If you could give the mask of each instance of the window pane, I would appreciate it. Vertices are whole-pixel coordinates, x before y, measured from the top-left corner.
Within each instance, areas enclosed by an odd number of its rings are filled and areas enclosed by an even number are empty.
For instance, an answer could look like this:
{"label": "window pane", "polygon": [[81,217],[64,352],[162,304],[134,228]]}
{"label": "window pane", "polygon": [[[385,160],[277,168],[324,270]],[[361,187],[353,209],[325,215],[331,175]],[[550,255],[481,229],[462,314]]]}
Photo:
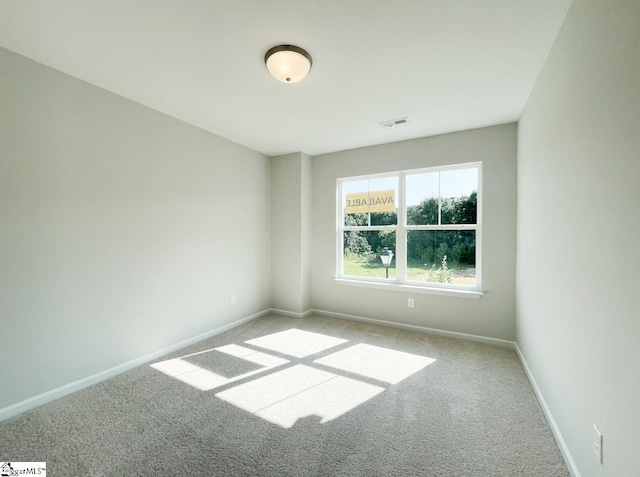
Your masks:
{"label": "window pane", "polygon": [[408,225],[438,225],[439,172],[432,173],[412,174],[406,176],[406,190],[407,222]]}
{"label": "window pane", "polygon": [[477,204],[478,172],[477,168],[471,168],[418,174],[407,175],[406,197],[407,201],[407,225],[469,224],[477,224]]}
{"label": "window pane", "polygon": [[342,204],[344,216],[344,226],[392,225],[397,225],[397,201],[398,177],[392,177],[352,181],[343,181],[342,186]]}
{"label": "window pane", "polygon": [[438,231],[415,230],[407,232],[407,279],[413,281],[475,286],[476,282],[475,249],[476,231]]}
{"label": "window pane", "polygon": [[[363,277],[371,277],[386,278],[386,271],[379,254],[386,248],[395,253],[396,246],[395,241],[396,233],[392,230],[385,230],[383,231],[347,231],[343,232],[344,253],[343,258],[343,275]],[[388,270],[389,278],[395,279],[396,273],[395,257],[394,255]]]}
{"label": "window pane", "polygon": [[477,206],[478,170],[474,168],[472,169],[464,169],[445,171],[440,172],[441,216],[441,224],[477,224]]}

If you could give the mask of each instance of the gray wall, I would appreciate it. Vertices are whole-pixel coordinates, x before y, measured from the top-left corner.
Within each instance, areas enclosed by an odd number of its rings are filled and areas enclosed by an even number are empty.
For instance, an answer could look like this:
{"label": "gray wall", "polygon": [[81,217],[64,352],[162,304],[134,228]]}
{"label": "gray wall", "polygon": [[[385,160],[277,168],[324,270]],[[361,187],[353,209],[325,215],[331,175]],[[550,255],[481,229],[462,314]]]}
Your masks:
{"label": "gray wall", "polygon": [[[270,163],[267,157],[4,50],[0,48],[0,327],[3,344],[0,348],[0,408],[137,358],[270,307]],[[237,295],[238,303],[231,307],[230,295]]]}
{"label": "gray wall", "polygon": [[[640,228],[640,2],[634,0],[574,1],[519,124],[518,178],[517,340],[582,477],[639,475],[640,463],[640,344],[640,254],[638,250]],[[592,451],[591,426],[595,422],[604,435],[604,465],[600,465]]]}
{"label": "gray wall", "polygon": [[[515,286],[516,136],[516,124],[492,127],[317,156],[313,160],[313,231],[312,306],[316,309],[444,330],[504,339],[515,339]],[[336,178],[477,161],[483,162],[483,290],[487,293],[479,300],[456,297],[422,294],[339,285],[335,282],[336,244]],[[408,309],[407,297],[415,298],[415,308]]]}
{"label": "gray wall", "polygon": [[302,289],[301,310],[306,311],[310,309],[312,305],[312,267],[313,247],[312,225],[313,209],[312,202],[313,198],[312,191],[312,158],[304,153],[301,156],[301,256],[301,279]]}
{"label": "gray wall", "polygon": [[273,307],[278,310],[299,314],[308,310],[311,304],[310,265],[311,235],[311,159],[307,154],[297,153],[272,157],[271,237],[272,275],[271,279],[272,301]]}

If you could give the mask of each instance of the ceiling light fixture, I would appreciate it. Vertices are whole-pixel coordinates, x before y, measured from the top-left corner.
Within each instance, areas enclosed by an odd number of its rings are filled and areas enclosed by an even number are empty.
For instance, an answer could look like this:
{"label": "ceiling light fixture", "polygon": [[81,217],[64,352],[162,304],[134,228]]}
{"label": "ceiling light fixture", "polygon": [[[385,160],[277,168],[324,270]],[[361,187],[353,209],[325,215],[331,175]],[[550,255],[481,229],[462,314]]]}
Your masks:
{"label": "ceiling light fixture", "polygon": [[309,53],[302,48],[292,45],[278,45],[268,50],[265,55],[265,63],[268,69],[273,76],[280,81],[286,83],[295,83],[305,78],[312,66],[312,59]]}

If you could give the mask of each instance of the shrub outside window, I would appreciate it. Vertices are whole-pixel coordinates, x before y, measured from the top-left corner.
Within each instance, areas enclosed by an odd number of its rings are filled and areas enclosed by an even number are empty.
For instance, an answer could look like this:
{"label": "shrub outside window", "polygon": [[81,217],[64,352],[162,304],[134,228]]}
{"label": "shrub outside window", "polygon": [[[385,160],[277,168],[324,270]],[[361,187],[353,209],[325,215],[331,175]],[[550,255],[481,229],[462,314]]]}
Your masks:
{"label": "shrub outside window", "polygon": [[[339,179],[338,178],[337,277],[343,279],[445,289],[480,290],[481,222],[481,162]],[[394,254],[387,271],[384,267],[380,256],[390,252]]]}

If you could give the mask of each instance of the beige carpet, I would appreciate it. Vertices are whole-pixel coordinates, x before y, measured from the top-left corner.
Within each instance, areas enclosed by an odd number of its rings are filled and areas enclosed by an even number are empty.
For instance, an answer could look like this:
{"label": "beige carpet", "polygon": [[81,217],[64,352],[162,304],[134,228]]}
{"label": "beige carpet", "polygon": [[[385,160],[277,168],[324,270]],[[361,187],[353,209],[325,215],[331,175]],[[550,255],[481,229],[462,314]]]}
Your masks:
{"label": "beige carpet", "polygon": [[47,461],[48,476],[150,475],[180,476],[569,476],[568,472],[519,361],[512,350],[482,344],[315,316],[301,320],[272,315],[252,322],[144,366],[31,411],[0,424],[0,460],[5,461]]}

